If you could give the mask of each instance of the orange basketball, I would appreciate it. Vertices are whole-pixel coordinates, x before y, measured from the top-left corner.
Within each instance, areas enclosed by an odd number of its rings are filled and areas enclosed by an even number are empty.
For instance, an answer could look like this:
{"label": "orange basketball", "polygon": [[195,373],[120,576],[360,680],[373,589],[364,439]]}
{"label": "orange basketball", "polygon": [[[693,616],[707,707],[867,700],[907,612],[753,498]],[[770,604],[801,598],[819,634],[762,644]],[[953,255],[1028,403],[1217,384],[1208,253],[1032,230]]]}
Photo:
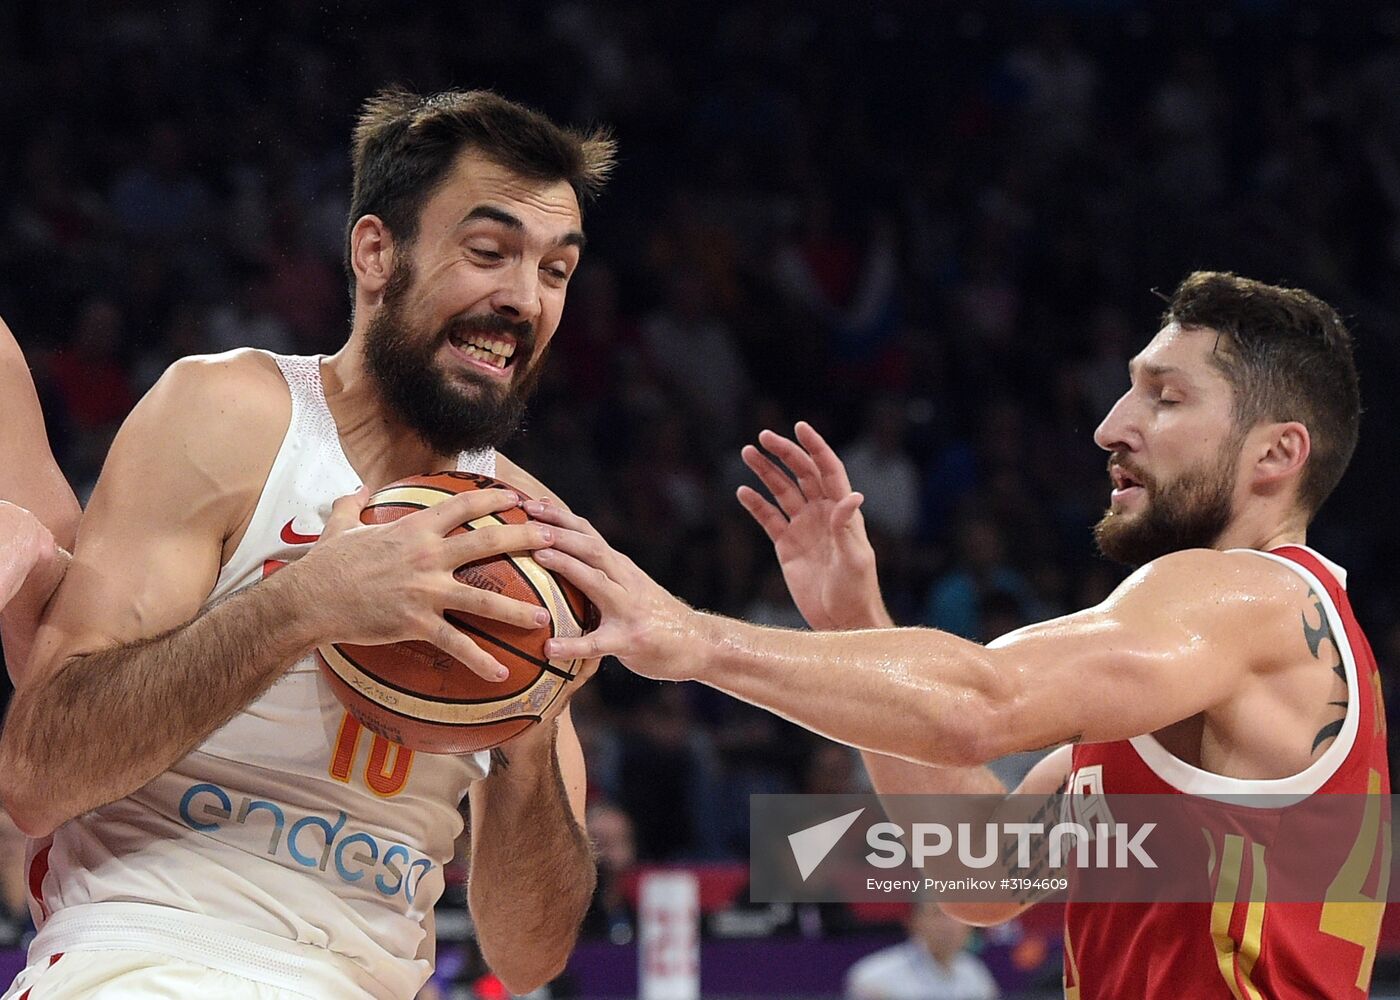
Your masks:
{"label": "orange basketball", "polygon": [[[524,552],[463,564],[455,573],[460,581],[543,607],[551,614],[551,624],[526,630],[461,612],[447,611],[448,620],[509,669],[508,679],[495,683],[484,680],[466,666],[430,643],[414,641],[368,646],[331,642],[316,649],[325,676],[348,711],[366,728],[417,752],[466,753],[496,747],[536,723],[576,674],[581,661],[548,661],[542,647],[550,637],[575,637],[592,627],[597,614],[589,601],[568,582],[551,574]],[[399,480],[374,494],[360,515],[364,524],[384,524],[465,491],[501,487],[524,492],[486,476],[460,472],[445,472]],[[453,534],[499,523],[523,523],[529,519],[522,509],[514,508],[477,519],[453,530]]]}

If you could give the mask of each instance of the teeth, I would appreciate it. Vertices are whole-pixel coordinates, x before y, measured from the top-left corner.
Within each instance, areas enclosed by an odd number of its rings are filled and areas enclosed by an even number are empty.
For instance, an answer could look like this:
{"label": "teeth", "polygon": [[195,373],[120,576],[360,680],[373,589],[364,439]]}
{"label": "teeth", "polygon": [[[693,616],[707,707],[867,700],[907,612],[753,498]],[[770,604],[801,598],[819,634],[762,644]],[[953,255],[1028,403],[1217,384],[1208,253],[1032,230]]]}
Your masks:
{"label": "teeth", "polygon": [[489,360],[503,359],[499,367],[504,367],[504,359],[508,359],[513,356],[515,349],[515,343],[498,340],[493,340],[477,335],[466,337],[464,344],[481,351],[490,356],[484,359]]}
{"label": "teeth", "polygon": [[474,345],[468,344],[461,348],[463,353],[470,358],[489,363],[498,368],[504,368],[507,363],[507,359],[493,352]]}

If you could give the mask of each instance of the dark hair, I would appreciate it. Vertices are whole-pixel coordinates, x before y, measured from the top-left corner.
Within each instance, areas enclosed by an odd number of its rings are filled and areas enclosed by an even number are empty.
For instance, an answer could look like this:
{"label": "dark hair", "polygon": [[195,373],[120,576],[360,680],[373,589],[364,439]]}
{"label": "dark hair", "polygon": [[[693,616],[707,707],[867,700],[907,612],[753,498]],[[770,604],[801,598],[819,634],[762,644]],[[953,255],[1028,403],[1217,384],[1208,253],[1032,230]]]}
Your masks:
{"label": "dark hair", "polygon": [[1223,336],[1212,357],[1233,388],[1236,425],[1242,432],[1262,421],[1297,421],[1308,427],[1312,452],[1301,474],[1297,502],[1310,520],[1342,478],[1357,444],[1361,405],[1351,337],[1335,309],[1306,291],[1275,286],[1223,272],[1194,272],[1175,291],[1162,318],[1163,326],[1175,322],[1184,328],[1208,328]]}
{"label": "dark hair", "polygon": [[421,208],[452,169],[459,155],[467,149],[477,151],[493,162],[528,179],[544,181],[566,180],[576,193],[581,208],[599,194],[615,163],[616,143],[603,128],[582,132],[556,125],[540,113],[486,90],[449,91],[425,97],[397,87],[383,90],[365,102],[354,131],[352,155],[353,179],[346,242],[346,266],[353,296],[354,278],[349,259],[349,233],[360,218],[371,213],[382,219],[398,243],[409,245],[416,239]]}

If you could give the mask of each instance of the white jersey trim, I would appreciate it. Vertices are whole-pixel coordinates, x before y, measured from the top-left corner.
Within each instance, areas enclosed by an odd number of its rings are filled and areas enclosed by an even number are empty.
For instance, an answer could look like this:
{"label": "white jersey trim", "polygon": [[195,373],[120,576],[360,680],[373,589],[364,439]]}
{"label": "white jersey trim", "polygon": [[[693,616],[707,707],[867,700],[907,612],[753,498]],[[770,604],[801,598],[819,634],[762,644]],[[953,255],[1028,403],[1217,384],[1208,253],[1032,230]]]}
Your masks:
{"label": "white jersey trim", "polygon": [[397,1000],[395,993],[352,961],[322,947],[293,942],[231,922],[195,913],[174,911],[159,904],[104,902],[68,907],[54,914],[37,934],[29,950],[29,965],[35,965],[56,954],[117,950],[149,951],[200,965],[269,986],[314,997],[371,997],[377,1000]]}
{"label": "white jersey trim", "polygon": [[[1353,749],[1359,725],[1361,693],[1355,657],[1340,614],[1323,582],[1304,566],[1283,556],[1254,549],[1239,549],[1230,551],[1249,552],[1283,565],[1300,576],[1321,601],[1330,628],[1343,662],[1348,688],[1352,692],[1342,729],[1329,748],[1305,769],[1293,775],[1275,779],[1239,779],[1204,770],[1184,761],[1167,751],[1152,734],[1130,738],[1130,743],[1150,770],[1167,783],[1184,793],[1233,802],[1240,805],[1276,808],[1296,802],[1316,792],[1334,775]],[[1337,577],[1338,583],[1345,589],[1346,571],[1304,546],[1295,546],[1309,552]],[[1272,796],[1269,801],[1261,803],[1248,798],[1260,795]]]}

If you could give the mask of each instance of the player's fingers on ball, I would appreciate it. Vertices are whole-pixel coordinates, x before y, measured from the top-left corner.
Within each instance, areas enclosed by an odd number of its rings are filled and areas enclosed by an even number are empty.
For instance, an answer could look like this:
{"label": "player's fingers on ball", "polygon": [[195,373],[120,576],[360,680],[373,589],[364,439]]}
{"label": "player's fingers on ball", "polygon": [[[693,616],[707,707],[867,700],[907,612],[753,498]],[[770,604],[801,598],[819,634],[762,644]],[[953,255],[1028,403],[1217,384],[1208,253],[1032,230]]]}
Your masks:
{"label": "player's fingers on ball", "polygon": [[563,528],[555,528],[554,539],[548,550],[564,553],[577,558],[582,562],[603,572],[610,577],[614,576],[613,571],[619,561],[613,558],[618,555],[601,537]]}
{"label": "player's fingers on ball", "polygon": [[444,606],[449,609],[468,613],[524,629],[534,629],[547,625],[550,619],[548,611],[534,604],[514,599],[465,583],[454,583],[444,596]]}
{"label": "player's fingers on ball", "polygon": [[851,491],[851,486],[844,464],[836,453],[819,433],[808,423],[803,421],[794,426],[798,440],[807,451],[818,468],[822,477],[829,496],[841,496]]}
{"label": "player's fingers on ball", "polygon": [[370,493],[367,487],[362,486],[353,493],[341,496],[333,502],[330,514],[322,531],[322,537],[334,536],[360,524],[360,513],[368,501]]}
{"label": "player's fingers on ball", "polygon": [[757,448],[751,445],[745,447],[741,452],[741,456],[745,463],[759,478],[772,495],[784,514],[790,516],[804,504],[806,499],[790,475]]}
{"label": "player's fingers on ball", "polygon": [[617,638],[620,633],[616,630],[605,626],[579,637],[565,638],[550,638],[544,645],[545,655],[551,659],[573,659],[598,660],[617,651],[620,647]]}
{"label": "player's fingers on ball", "polygon": [[586,518],[574,513],[555,503],[531,500],[522,504],[523,509],[533,519],[601,539],[601,535]]}
{"label": "player's fingers on ball", "polygon": [[481,649],[472,639],[463,633],[443,617],[438,616],[425,638],[439,648],[465,665],[483,679],[494,682],[504,681],[509,675],[507,668]]}
{"label": "player's fingers on ball", "polygon": [[826,495],[820,472],[815,462],[805,449],[794,441],[784,436],[771,432],[766,432],[761,439],[763,445],[784,463],[796,477],[802,492],[810,499],[815,499]]}
{"label": "player's fingers on ball", "polygon": [[766,500],[755,490],[747,486],[740,486],[736,491],[736,496],[740,504],[757,522],[771,541],[775,541],[789,523],[786,517],[771,503]]}
{"label": "player's fingers on ball", "polygon": [[492,524],[448,537],[443,544],[444,565],[455,567],[467,562],[503,554],[531,550],[552,544],[559,530],[549,525],[533,523],[518,524]]}
{"label": "player's fingers on ball", "polygon": [[444,534],[457,526],[484,516],[519,506],[520,498],[514,491],[505,489],[488,489],[464,492],[450,497],[419,513],[435,523],[439,531]]}
{"label": "player's fingers on ball", "polygon": [[611,613],[625,596],[625,590],[602,570],[557,547],[538,550],[533,557],[549,570],[558,573],[576,586],[605,614]]}
{"label": "player's fingers on ball", "polygon": [[584,638],[573,638],[571,639],[549,639],[544,645],[544,652],[546,657],[551,660],[564,660],[583,659],[590,656],[591,643]]}

